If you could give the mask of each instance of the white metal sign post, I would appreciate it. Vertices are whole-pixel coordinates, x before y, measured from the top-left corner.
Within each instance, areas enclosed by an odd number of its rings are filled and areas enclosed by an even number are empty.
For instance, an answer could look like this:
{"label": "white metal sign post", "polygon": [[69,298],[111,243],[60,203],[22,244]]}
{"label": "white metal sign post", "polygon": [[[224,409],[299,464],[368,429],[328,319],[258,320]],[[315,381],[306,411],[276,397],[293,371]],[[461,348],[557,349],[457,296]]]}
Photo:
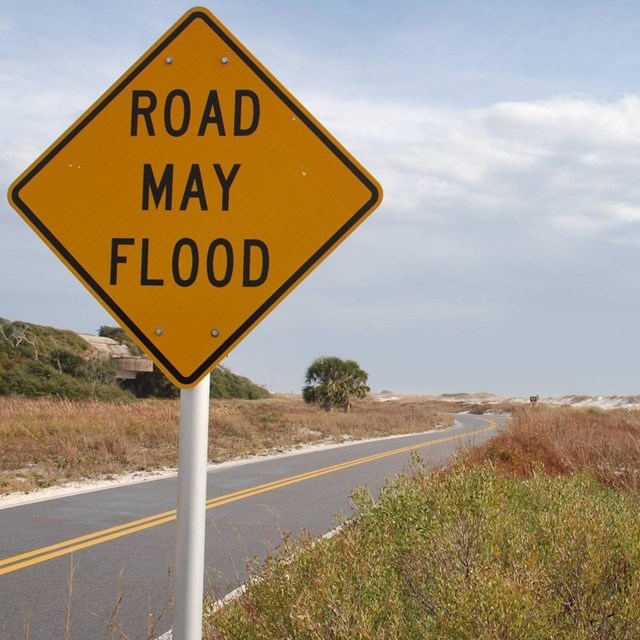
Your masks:
{"label": "white metal sign post", "polygon": [[200,640],[202,635],[203,589],[205,537],[205,526],[210,384],[209,373],[195,387],[180,389],[180,415],[178,481],[176,556],[174,575],[174,617],[173,640]]}
{"label": "white metal sign post", "polygon": [[209,373],[195,387],[180,389],[180,416],[179,443],[176,554],[174,593],[174,640],[200,640],[202,635],[203,588],[204,568],[206,497],[210,385]]}

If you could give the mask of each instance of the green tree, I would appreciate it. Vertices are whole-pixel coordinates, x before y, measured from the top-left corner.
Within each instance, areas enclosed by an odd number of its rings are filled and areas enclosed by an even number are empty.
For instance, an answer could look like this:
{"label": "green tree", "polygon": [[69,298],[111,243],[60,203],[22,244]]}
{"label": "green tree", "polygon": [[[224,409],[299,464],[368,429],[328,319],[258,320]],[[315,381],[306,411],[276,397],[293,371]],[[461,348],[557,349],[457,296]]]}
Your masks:
{"label": "green tree", "polygon": [[306,385],[302,389],[304,402],[317,404],[327,411],[331,411],[335,407],[341,408],[345,411],[349,411],[352,398],[364,398],[371,389],[367,385],[368,375],[354,360],[343,360],[334,356],[323,356],[316,359],[307,370],[305,378]]}

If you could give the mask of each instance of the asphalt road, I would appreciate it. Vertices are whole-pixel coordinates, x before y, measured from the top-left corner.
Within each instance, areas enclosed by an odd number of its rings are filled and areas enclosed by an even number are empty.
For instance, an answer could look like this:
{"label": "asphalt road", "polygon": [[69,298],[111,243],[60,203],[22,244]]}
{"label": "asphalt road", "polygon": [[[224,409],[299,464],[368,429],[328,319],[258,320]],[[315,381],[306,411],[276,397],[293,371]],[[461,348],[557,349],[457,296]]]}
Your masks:
{"label": "asphalt road", "polygon": [[[0,510],[0,640],[88,640],[106,638],[155,638],[171,627],[171,576],[175,539],[176,476],[164,479],[64,497]],[[386,480],[406,468],[414,450],[427,462],[444,463],[456,448],[485,440],[493,435],[498,417],[458,415],[456,426],[443,431],[361,443],[212,470],[208,474],[207,505],[207,534],[205,590],[220,598],[247,579],[247,566],[277,550],[287,532],[297,535],[303,528],[316,536],[333,529],[337,513],[349,514],[349,491],[364,484],[377,492]]]}

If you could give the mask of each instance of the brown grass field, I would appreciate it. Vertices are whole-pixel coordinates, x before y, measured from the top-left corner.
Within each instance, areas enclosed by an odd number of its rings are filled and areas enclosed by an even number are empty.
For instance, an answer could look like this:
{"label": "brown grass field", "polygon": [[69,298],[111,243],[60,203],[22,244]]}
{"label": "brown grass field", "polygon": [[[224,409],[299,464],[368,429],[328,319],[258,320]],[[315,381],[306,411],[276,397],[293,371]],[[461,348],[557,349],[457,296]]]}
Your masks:
{"label": "brown grass field", "polygon": [[[177,400],[140,400],[125,402],[73,401],[3,397],[0,405],[0,494],[34,489],[87,478],[105,478],[121,473],[175,467],[177,460],[179,405]],[[259,453],[282,451],[315,442],[333,442],[423,431],[452,424],[452,417],[446,413],[457,408],[448,403],[440,404],[418,398],[409,398],[391,402],[358,401],[349,413],[323,411],[300,400],[283,397],[265,400],[243,401],[212,401],[210,412],[209,461],[218,462]]]}
{"label": "brown grass field", "polygon": [[507,431],[497,436],[481,447],[469,451],[465,459],[472,463],[479,463],[485,460],[493,461],[499,472],[527,478],[538,470],[550,475],[569,475],[584,471],[591,473],[600,481],[614,488],[640,493],[640,410],[617,410],[581,409],[565,407],[540,406],[536,408],[526,406],[515,409]]}

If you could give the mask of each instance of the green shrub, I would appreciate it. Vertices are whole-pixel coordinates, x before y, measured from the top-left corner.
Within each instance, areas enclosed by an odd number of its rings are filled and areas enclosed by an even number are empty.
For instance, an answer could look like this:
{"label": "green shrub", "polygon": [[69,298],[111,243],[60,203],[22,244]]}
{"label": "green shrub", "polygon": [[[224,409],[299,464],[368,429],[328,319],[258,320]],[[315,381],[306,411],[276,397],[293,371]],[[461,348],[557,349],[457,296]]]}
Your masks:
{"label": "green shrub", "polygon": [[108,400],[126,397],[126,393],[115,382],[113,364],[85,359],[81,355],[87,351],[87,344],[82,338],[73,332],[22,322],[13,322],[0,318],[0,395],[21,395],[31,397],[59,397],[73,399],[95,398]]}
{"label": "green shrub", "polygon": [[271,557],[264,566],[260,577],[239,600],[205,620],[211,638],[265,639],[269,638],[422,639],[596,640],[640,638],[640,501],[632,495],[611,491],[586,474],[562,479],[537,474],[525,481],[500,476],[487,464],[474,468],[462,468],[445,475],[428,473],[419,468],[412,476],[404,475],[383,489],[377,506],[365,489],[353,494],[357,518],[338,535],[314,545],[306,539],[282,551],[296,555],[294,561]]}
{"label": "green shrub", "polygon": [[[179,391],[158,368],[152,372],[138,374],[134,380],[116,381],[114,363],[85,357],[88,349],[86,341],[74,332],[22,322],[14,322],[0,318],[0,395],[21,395],[29,397],[58,397],[72,399],[123,399],[131,395],[141,398],[178,398]],[[247,378],[236,375],[225,367],[219,366],[211,374],[211,398],[261,399],[271,396],[267,390],[253,383]],[[99,336],[108,337],[128,346],[134,355],[141,355],[141,350],[120,327],[101,326]]]}
{"label": "green shrub", "polygon": [[261,399],[270,397],[270,393],[263,387],[257,385],[247,378],[233,373],[226,367],[222,365],[218,365],[211,373],[211,397],[218,399]]}

